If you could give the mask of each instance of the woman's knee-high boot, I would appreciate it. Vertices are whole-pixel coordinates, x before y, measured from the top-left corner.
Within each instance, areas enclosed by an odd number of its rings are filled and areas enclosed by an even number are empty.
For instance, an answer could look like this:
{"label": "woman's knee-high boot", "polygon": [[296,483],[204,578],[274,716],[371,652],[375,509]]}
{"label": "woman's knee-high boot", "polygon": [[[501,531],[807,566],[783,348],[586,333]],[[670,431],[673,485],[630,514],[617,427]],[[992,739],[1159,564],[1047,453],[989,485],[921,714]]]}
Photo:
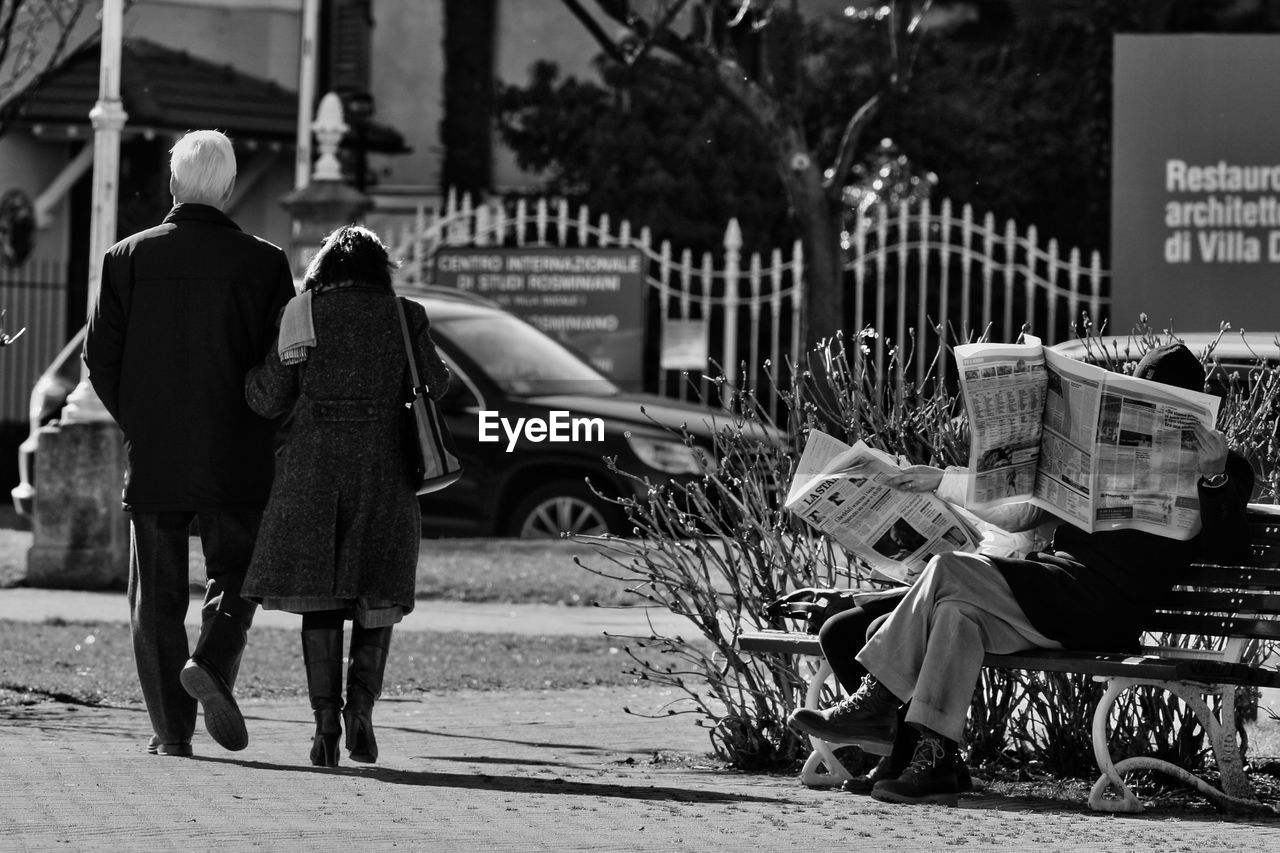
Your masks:
{"label": "woman's knee-high boot", "polygon": [[347,677],[346,707],[343,712],[346,729],[346,746],[353,761],[371,763],[376,761],[378,753],[371,717],[374,704],[381,694],[385,667],[393,627],[365,628],[357,624],[353,628],[349,667]]}
{"label": "woman's knee-high boot", "polygon": [[316,729],[310,756],[312,766],[338,767],[339,745],[341,730],[343,646],[343,629],[339,628],[304,629],[301,634],[309,697],[316,721]]}

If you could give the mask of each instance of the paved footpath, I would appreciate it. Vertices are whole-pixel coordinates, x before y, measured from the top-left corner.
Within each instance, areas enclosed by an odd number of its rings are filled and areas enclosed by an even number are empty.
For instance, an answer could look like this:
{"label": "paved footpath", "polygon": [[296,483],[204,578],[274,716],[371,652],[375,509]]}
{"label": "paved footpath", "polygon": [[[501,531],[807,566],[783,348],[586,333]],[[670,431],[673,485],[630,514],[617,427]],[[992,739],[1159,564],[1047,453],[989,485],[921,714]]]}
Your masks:
{"label": "paved footpath", "polygon": [[[377,766],[349,763],[331,771],[308,766],[310,712],[299,700],[247,702],[243,707],[252,737],[247,750],[224,752],[198,731],[194,760],[151,756],[142,749],[146,718],[141,706],[87,707],[51,702],[0,710],[0,850],[219,850],[644,851],[794,850],[816,853],[839,850],[931,851],[950,849],[1020,851],[1259,851],[1280,849],[1280,819],[1221,818],[1213,813],[1168,812],[1132,817],[1093,815],[1079,802],[1049,799],[1019,800],[984,794],[965,797],[960,808],[892,806],[838,792],[805,789],[791,776],[740,774],[713,766],[706,733],[685,716],[640,719],[622,709],[658,714],[670,695],[656,687],[504,692],[463,691],[384,700],[375,715],[382,755]],[[0,589],[0,617],[17,600],[34,619],[37,598],[71,618],[70,594]]]}

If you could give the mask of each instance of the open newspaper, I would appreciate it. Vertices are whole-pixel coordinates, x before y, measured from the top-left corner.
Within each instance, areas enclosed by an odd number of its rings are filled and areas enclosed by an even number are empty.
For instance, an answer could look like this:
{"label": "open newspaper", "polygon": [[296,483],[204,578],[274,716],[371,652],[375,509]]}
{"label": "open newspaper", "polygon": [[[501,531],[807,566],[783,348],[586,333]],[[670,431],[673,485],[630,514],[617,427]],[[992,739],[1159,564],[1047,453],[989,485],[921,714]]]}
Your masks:
{"label": "open newspaper", "polygon": [[[816,429],[810,432],[784,506],[864,561],[879,578],[906,583],[913,579],[934,555],[948,551],[975,551],[981,538],[975,529],[934,494],[904,492],[884,485],[884,481],[898,472],[900,465],[895,458],[860,441],[852,447]],[[870,476],[853,478],[848,469],[859,460],[871,460]]]}
{"label": "open newspaper", "polygon": [[1030,337],[1025,344],[965,344],[954,349],[971,430],[970,479],[966,505],[975,509],[1024,499],[1087,531],[1135,529],[1184,541],[1199,532],[1198,455],[1193,426],[1197,421],[1213,429],[1219,404],[1217,397],[1116,373],[1062,356]]}

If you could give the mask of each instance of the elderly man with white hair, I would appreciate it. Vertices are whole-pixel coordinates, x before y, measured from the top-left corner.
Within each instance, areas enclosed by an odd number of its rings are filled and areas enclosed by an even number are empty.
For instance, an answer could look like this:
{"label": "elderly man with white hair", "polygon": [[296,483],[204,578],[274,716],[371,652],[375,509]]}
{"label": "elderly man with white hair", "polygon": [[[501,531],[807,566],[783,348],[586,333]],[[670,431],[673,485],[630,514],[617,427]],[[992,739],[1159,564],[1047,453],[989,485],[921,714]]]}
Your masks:
{"label": "elderly man with white hair", "polygon": [[[219,131],[201,130],[186,134],[170,150],[170,190],[175,204],[160,224],[112,245],[103,259],[100,295],[92,309],[84,353],[91,383],[123,432],[129,461],[122,501],[130,514],[131,544],[128,595],[134,651],[143,695],[154,732],[147,750],[160,755],[190,756],[198,702],[203,708],[207,732],[225,749],[245,748],[248,734],[232,691],[255,607],[239,595],[272,481],[275,422],[255,415],[244,400],[243,378],[272,344],[278,314],[294,293],[288,258],[279,247],[244,232],[223,212],[235,185],[236,161],[230,140]],[[191,656],[183,621],[189,605],[188,536],[192,521],[197,523],[205,557],[207,578],[199,639]]]}

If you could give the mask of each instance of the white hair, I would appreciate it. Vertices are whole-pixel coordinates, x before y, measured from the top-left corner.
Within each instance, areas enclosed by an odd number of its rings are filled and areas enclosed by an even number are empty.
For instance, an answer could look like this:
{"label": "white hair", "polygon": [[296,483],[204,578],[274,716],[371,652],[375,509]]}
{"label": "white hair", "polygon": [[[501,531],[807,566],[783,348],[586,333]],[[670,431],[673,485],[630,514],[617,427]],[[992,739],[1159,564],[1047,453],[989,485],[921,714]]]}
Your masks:
{"label": "white hair", "polygon": [[191,131],[177,141],[170,150],[170,187],[175,203],[188,202],[207,204],[221,209],[230,196],[236,177],[236,164],[231,142],[225,134],[214,130]]}

